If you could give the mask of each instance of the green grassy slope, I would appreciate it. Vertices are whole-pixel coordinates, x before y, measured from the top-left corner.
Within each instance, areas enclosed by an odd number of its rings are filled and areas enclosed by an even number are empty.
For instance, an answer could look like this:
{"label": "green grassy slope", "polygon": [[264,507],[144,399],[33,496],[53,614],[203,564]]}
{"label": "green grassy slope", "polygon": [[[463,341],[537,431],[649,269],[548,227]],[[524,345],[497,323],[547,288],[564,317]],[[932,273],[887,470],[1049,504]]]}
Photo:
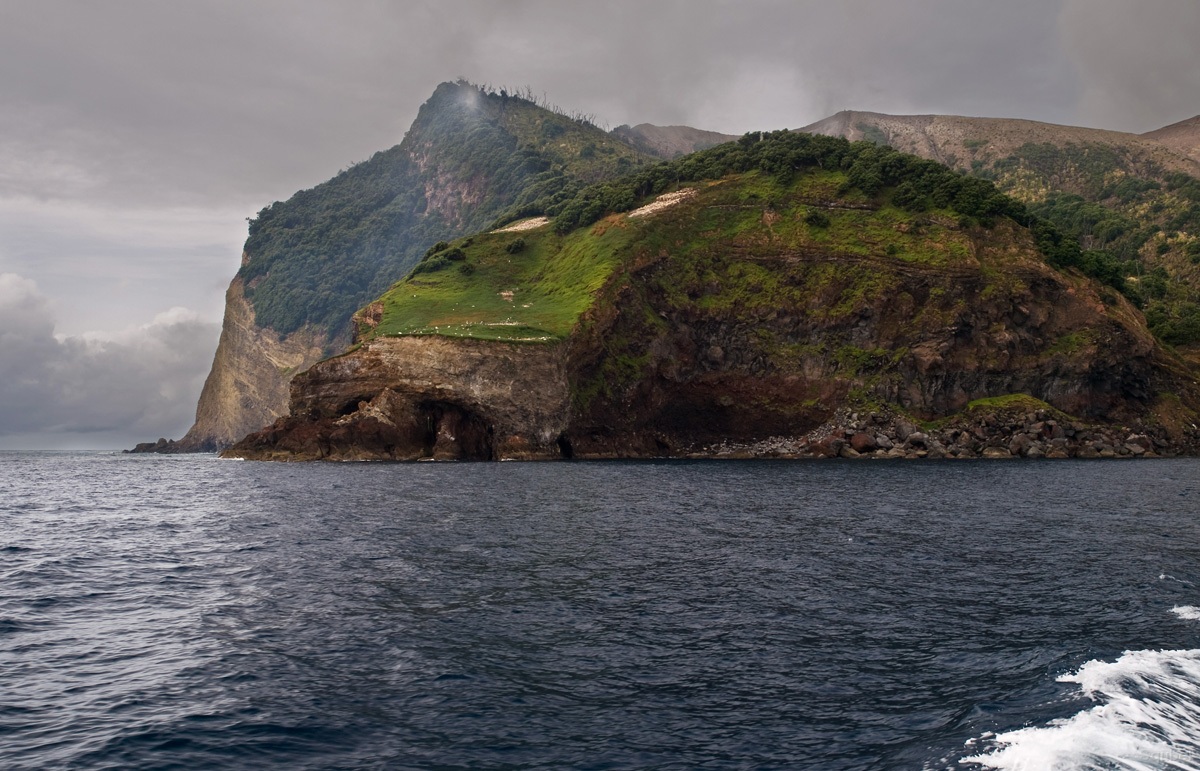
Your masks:
{"label": "green grassy slope", "polygon": [[[360,327],[360,340],[383,335],[433,334],[494,340],[545,342],[566,338],[612,274],[667,254],[671,277],[662,291],[680,293],[679,302],[761,309],[809,304],[810,298],[793,296],[824,284],[809,282],[803,290],[780,279],[783,273],[754,262],[756,258],[820,253],[848,258],[823,283],[841,287],[833,301],[812,304],[813,314],[833,314],[856,305],[864,293],[887,292],[887,281],[861,257],[945,269],[972,259],[972,230],[1011,216],[1033,222],[1049,258],[1068,264],[1080,254],[1050,226],[1034,221],[1019,203],[998,194],[990,184],[959,175],[938,165],[863,143],[779,132],[724,146],[583,191],[545,213],[556,215],[554,222],[524,232],[489,232],[432,248],[412,274],[385,293],[372,317],[378,325]],[[630,216],[629,211],[675,189],[695,190],[695,195],[649,217]]]}
{"label": "green grassy slope", "polygon": [[[423,263],[435,269],[414,274],[384,295],[382,321],[366,335],[435,334],[493,340],[546,342],[566,337],[597,291],[622,260],[632,234],[625,228],[594,228],[559,237],[548,225],[537,230],[518,233],[488,233],[461,240]],[[465,259],[447,259],[444,254],[461,252]],[[510,252],[507,247],[524,244]]]}
{"label": "green grassy slope", "polygon": [[556,196],[570,196],[590,182],[614,177],[649,163],[651,159],[591,124],[543,108],[529,100],[505,94],[484,92],[467,83],[442,83],[424,106],[402,143],[340,173],[331,180],[264,208],[250,224],[245,266],[239,271],[259,324],[285,335],[307,324],[334,333],[346,327],[354,310],[380,293],[412,267],[430,243],[485,229],[497,218],[537,200],[544,206]]}

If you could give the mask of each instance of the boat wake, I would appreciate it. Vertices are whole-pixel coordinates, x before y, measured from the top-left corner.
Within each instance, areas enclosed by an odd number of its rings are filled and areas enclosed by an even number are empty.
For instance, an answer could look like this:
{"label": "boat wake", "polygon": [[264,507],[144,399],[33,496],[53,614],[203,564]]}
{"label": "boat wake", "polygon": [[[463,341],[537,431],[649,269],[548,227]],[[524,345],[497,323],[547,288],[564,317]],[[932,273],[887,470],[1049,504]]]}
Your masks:
{"label": "boat wake", "polygon": [[[991,749],[959,760],[965,766],[1021,771],[1128,770],[1134,771],[1167,770],[1200,771],[1200,649],[1127,651],[1113,662],[1093,660],[1084,664],[1077,672],[1059,677],[1059,682],[1074,683],[1097,705],[1066,719],[1054,720],[1043,726],[1028,727],[970,740],[967,746]],[[1200,607],[1173,607],[1173,612],[1182,619],[1200,620]]]}

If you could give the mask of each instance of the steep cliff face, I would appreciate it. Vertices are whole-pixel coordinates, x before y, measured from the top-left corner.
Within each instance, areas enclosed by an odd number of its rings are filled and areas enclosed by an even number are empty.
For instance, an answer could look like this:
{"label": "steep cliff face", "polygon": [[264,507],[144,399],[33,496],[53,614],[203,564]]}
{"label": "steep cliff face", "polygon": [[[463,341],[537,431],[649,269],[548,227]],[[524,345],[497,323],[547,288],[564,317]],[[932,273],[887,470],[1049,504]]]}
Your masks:
{"label": "steep cliff face", "polygon": [[563,452],[560,442],[568,422],[568,383],[561,345],[526,345],[426,336],[376,339],[348,354],[323,361],[291,381],[291,414],[238,443],[232,453],[241,457],[290,460],[526,459],[558,456]]}
{"label": "steep cliff face", "polygon": [[301,329],[283,339],[273,330],[256,325],[253,308],[245,298],[241,278],[235,278],[227,291],[225,313],[221,335],[214,361],[198,402],[194,426],[172,449],[181,452],[211,452],[227,447],[255,428],[267,425],[277,418],[288,399],[288,382],[293,375],[306,369],[324,357],[331,344],[327,331],[309,328]]}
{"label": "steep cliff face", "polygon": [[568,438],[578,457],[692,454],[725,442],[752,443],[772,436],[803,437],[848,408],[868,413],[883,407],[922,420],[936,420],[964,411],[972,401],[1024,393],[1085,420],[1137,423],[1148,418],[1160,393],[1187,387],[1187,380],[1140,322],[1136,311],[1117,294],[1079,276],[1062,275],[1042,262],[1028,237],[1007,227],[960,233],[969,249],[948,265],[908,263],[885,254],[854,255],[822,250],[793,250],[783,243],[734,257],[716,252],[683,269],[676,254],[653,261],[611,288],[612,301],[598,303],[574,342],[572,377],[575,406]]}
{"label": "steep cliff face", "polygon": [[197,421],[181,441],[164,446],[144,445],[140,450],[181,452],[219,449],[286,413],[290,377],[350,342],[352,313],[404,275],[433,243],[485,228],[508,211],[569,187],[614,177],[650,162],[651,157],[593,125],[542,108],[527,99],[481,91],[472,85],[443,83],[422,108],[404,141],[322,184],[264,208],[251,223],[242,266],[229,289],[225,326],[212,368],[197,409]]}
{"label": "steep cliff face", "polygon": [[[566,234],[542,227],[516,233],[481,233],[452,247],[456,260],[437,256],[360,315],[364,345],[297,378],[289,416],[233,447],[229,454],[251,458],[589,458],[716,455],[731,442],[761,449],[770,438],[786,442],[790,455],[821,454],[831,426],[850,413],[929,422],[956,419],[982,401],[1019,397],[1041,406],[1019,428],[1036,434],[1039,410],[1147,438],[1136,447],[1185,450],[1200,401],[1193,371],[1154,340],[1138,311],[1117,292],[1074,271],[1051,268],[1032,232],[1003,216],[986,225],[951,209],[899,208],[874,173],[907,162],[857,146],[811,143],[792,134],[683,161],[699,177],[726,162],[754,170],[710,178]],[[1020,211],[963,177],[913,161],[926,189],[994,211]],[[988,436],[984,425],[959,422],[955,430],[981,435],[963,444],[962,452],[980,454],[984,439],[1040,453],[1038,440]],[[1089,453],[1073,429],[1054,450],[1065,455]],[[857,177],[872,185],[870,196],[851,181]]]}

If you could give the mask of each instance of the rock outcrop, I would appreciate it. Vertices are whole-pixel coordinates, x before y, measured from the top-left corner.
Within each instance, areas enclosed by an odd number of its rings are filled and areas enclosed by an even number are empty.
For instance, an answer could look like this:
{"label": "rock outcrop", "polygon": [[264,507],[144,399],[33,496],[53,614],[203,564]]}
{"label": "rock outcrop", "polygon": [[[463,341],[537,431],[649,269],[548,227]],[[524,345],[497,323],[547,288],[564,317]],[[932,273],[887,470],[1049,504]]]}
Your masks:
{"label": "rock outcrop", "polygon": [[349,353],[322,362],[292,380],[290,414],[269,427],[247,437],[227,452],[231,456],[263,459],[308,460],[524,459],[558,457],[571,451],[563,436],[569,420],[568,384],[563,349],[558,345],[531,345],[425,336],[375,339]]}
{"label": "rock outcrop", "polygon": [[156,445],[141,451],[166,452],[212,452],[229,446],[248,433],[270,423],[284,411],[288,396],[288,383],[293,375],[306,369],[324,357],[332,342],[327,331],[307,327],[283,338],[273,330],[255,324],[254,309],[244,296],[242,279],[234,278],[227,292],[224,322],[214,361],[198,402],[195,423],[181,440],[162,447]]}

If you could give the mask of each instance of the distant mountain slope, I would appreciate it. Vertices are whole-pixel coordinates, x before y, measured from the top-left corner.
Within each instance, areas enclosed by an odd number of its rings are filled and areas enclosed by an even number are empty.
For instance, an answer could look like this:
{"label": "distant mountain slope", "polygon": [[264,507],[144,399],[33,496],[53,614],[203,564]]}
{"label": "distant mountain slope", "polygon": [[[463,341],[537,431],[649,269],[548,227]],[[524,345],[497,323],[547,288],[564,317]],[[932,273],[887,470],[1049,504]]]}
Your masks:
{"label": "distant mountain slope", "polygon": [[442,83],[423,106],[403,141],[321,184],[264,208],[251,223],[240,270],[230,286],[221,341],[197,408],[197,421],[182,441],[172,444],[173,451],[210,450],[226,446],[250,431],[268,423],[285,410],[290,378],[349,342],[353,312],[406,274],[432,243],[487,228],[496,219],[519,217],[523,208],[540,208],[559,197],[569,197],[582,186],[632,171],[657,159],[591,124],[544,108],[526,99],[461,83]]}
{"label": "distant mountain slope", "polygon": [[[1195,176],[1200,175],[1200,162],[1180,153],[1178,149],[1155,138],[1153,134],[1139,135],[1108,130],[1051,124],[1028,120],[937,115],[898,116],[868,112],[844,111],[802,128],[798,131],[874,142],[970,171],[973,161],[991,162],[1016,153],[1024,145],[1047,143],[1058,145],[1098,145],[1118,148],[1128,154],[1133,162],[1144,165],[1154,164],[1161,172],[1180,171]],[[1167,132],[1175,127],[1167,127],[1158,131]]]}
{"label": "distant mountain slope", "polygon": [[1031,211],[1052,221],[1110,266],[1110,273],[1133,301],[1142,307],[1158,337],[1177,345],[1200,345],[1200,161],[1194,154],[1195,121],[1187,121],[1143,135],[1020,120],[930,115],[896,116],[865,112],[842,112],[806,127],[801,131],[889,145],[993,181],[1006,192],[1031,205]]}
{"label": "distant mountain slope", "polygon": [[1142,135],[1143,137],[1157,141],[1187,156],[1200,164],[1200,116],[1196,116]]}
{"label": "distant mountain slope", "polygon": [[627,141],[644,152],[666,159],[670,159],[702,150],[726,142],[736,140],[737,136],[702,130],[684,126],[658,126],[646,123],[631,127],[626,125],[613,130],[613,134]]}

